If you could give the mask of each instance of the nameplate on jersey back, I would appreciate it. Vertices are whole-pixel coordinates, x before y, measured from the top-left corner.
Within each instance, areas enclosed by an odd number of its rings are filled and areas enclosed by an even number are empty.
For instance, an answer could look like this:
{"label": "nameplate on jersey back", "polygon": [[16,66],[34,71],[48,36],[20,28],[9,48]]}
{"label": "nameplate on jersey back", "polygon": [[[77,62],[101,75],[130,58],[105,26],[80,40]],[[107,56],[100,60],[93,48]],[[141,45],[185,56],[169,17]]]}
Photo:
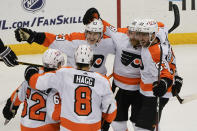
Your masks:
{"label": "nameplate on jersey back", "polygon": [[91,77],[80,75],[74,75],[74,83],[79,84],[84,84],[94,87],[95,79]]}

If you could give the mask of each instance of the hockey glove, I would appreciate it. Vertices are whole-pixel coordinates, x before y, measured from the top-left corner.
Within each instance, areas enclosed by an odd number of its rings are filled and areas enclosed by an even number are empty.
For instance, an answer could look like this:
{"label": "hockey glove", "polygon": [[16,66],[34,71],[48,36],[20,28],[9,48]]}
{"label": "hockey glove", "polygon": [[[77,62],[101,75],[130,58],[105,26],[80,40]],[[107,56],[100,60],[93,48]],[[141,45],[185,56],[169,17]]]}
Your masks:
{"label": "hockey glove", "polygon": [[23,28],[19,28],[14,31],[15,32],[15,36],[16,40],[20,42],[22,41],[26,41],[30,44],[33,44],[31,43],[35,42],[39,44],[42,44],[44,42],[45,38],[45,33],[41,32],[37,32],[30,30],[32,29]]}
{"label": "hockey glove", "polygon": [[171,84],[169,84],[168,85],[168,81],[170,82],[169,83],[171,83],[171,82],[172,81],[167,79],[169,78],[161,78],[160,82],[157,81],[153,82],[153,94],[158,97],[160,97],[164,95],[166,93],[169,86],[167,86]]}
{"label": "hockey glove", "polygon": [[3,109],[3,113],[4,119],[5,117],[8,121],[9,120],[15,117],[16,114],[19,107],[20,106],[13,106],[11,110],[10,111],[11,102],[12,104],[10,97],[7,101],[7,102],[4,108]]}
{"label": "hockey glove", "polygon": [[18,62],[16,60],[18,59],[16,55],[9,47],[5,46],[4,45],[1,39],[0,40],[0,56],[3,60],[6,65],[10,67],[13,66],[18,65]]}
{"label": "hockey glove", "polygon": [[100,17],[100,15],[97,9],[95,8],[91,8],[87,10],[83,18],[83,24],[86,25],[90,23],[92,21],[93,21],[94,18],[99,19]]}
{"label": "hockey glove", "polygon": [[31,77],[32,76],[36,73],[40,72],[39,71],[38,67],[32,66],[28,66],[25,71],[25,72],[24,76],[26,81],[28,82],[28,84]]}
{"label": "hockey glove", "polygon": [[175,76],[175,81],[172,87],[172,94],[174,97],[177,93],[178,95],[180,91],[183,83],[183,78],[179,77],[180,76]]}

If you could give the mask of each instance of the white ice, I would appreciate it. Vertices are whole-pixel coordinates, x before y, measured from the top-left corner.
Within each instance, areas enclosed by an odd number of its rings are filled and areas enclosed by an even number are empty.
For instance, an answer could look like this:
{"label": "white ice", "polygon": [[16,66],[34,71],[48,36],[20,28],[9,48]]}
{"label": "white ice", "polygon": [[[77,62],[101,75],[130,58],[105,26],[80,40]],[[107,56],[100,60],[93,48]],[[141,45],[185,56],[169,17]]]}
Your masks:
{"label": "white ice", "polygon": [[[173,97],[169,102],[164,108],[160,124],[161,131],[197,131],[197,100],[191,101],[190,103],[182,104],[182,105]],[[24,71],[26,66],[22,65],[12,68],[6,67],[2,61],[0,64],[0,90],[1,88],[0,95],[0,131],[20,131],[20,117],[22,106],[21,106],[15,118],[11,120],[9,124],[6,126],[3,125],[4,121],[4,118],[2,114],[2,110],[5,104],[6,99],[10,96],[13,91],[19,86],[24,79]],[[193,94],[197,94],[196,78],[197,72],[196,68],[197,66],[197,45],[177,45],[173,47],[176,56],[178,69],[179,74],[184,78],[184,84],[181,91],[180,96],[182,97],[187,96]],[[30,55],[26,56],[19,56],[19,60],[25,62],[41,64],[41,55]],[[109,60],[106,65],[110,73],[112,72],[113,56],[108,56]],[[134,131],[129,120],[128,123],[129,131]],[[112,129],[109,130],[112,131]]]}

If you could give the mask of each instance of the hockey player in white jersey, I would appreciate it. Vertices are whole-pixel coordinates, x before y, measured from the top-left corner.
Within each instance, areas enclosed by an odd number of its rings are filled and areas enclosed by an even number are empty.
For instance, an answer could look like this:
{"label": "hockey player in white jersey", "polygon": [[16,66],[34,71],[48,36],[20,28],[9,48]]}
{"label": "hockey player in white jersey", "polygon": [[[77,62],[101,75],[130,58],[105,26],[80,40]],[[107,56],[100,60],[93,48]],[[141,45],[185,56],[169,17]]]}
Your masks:
{"label": "hockey player in white jersey", "polygon": [[[136,114],[140,107],[140,95],[139,91],[140,77],[141,51],[140,53],[141,48],[137,39],[136,41],[136,35],[135,31],[136,27],[135,28],[136,20],[132,21],[130,25],[126,28],[119,28],[117,29],[105,21],[103,20],[104,30],[104,34],[108,36],[113,39],[115,46],[115,57],[113,69],[113,73],[114,81],[112,86],[112,90],[115,90],[116,87],[119,87],[119,90],[116,96],[117,104],[117,114],[116,118],[111,125],[112,125],[114,131],[126,131],[127,129],[127,123],[129,115],[128,111],[130,106],[131,106],[131,115],[130,119],[132,123],[135,123],[136,119]],[[83,18],[83,24],[87,24],[96,18],[100,19],[100,16],[98,10],[94,8],[91,8],[86,11],[86,13]],[[109,126],[110,122],[108,125],[108,129],[110,127]]]}
{"label": "hockey player in white jersey", "polygon": [[157,22],[158,26],[159,29],[157,34],[156,35],[156,36],[159,40],[161,44],[161,46],[168,46],[168,53],[165,53],[169,55],[165,57],[167,58],[166,59],[169,64],[170,68],[170,71],[174,78],[173,79],[172,91],[172,95],[175,96],[180,93],[180,91],[182,87],[183,82],[183,78],[179,76],[177,69],[176,60],[173,49],[172,48],[168,39],[168,30],[162,22]]}
{"label": "hockey player in white jersey", "polygon": [[93,63],[90,69],[90,71],[95,71],[100,73],[104,75],[106,75],[107,71],[105,66],[105,62],[108,55],[109,54],[114,54],[114,47],[112,39],[104,35],[103,34],[103,26],[102,21],[96,19],[84,27],[86,32],[82,33],[77,33],[75,32],[70,34],[62,35],[57,35],[57,36],[53,34],[41,32],[36,32],[29,29],[23,28],[17,29],[15,32],[16,39],[20,42],[21,41],[26,41],[31,44],[33,42],[35,42],[46,47],[57,49],[59,49],[59,50],[67,55],[67,66],[71,66],[75,68],[76,66],[74,58],[74,54],[75,50],[78,46],[82,44],[86,44],[90,45],[93,50],[94,54]]}
{"label": "hockey player in white jersey", "polygon": [[[60,127],[60,118],[58,113],[60,113],[61,106],[60,99],[58,92],[54,89],[50,89],[43,91],[36,90],[30,88],[27,81],[24,81],[12,94],[10,98],[7,101],[6,105],[3,110],[3,114],[6,119],[8,120],[12,119],[15,115],[20,104],[24,102],[23,112],[22,110],[21,119],[21,131],[59,131]],[[64,57],[60,51],[58,50],[53,49],[49,49],[45,51],[45,52],[42,59],[44,66],[44,68],[39,68],[39,73],[45,73],[49,71],[53,71],[62,66],[63,66],[64,62]],[[38,69],[34,67],[32,67],[27,69],[28,72],[28,70],[37,69],[36,71],[37,73]],[[12,105],[13,102],[13,106],[11,111],[10,109],[11,104]]]}
{"label": "hockey player in white jersey", "polygon": [[[169,63],[166,58],[169,57],[169,49],[167,44],[161,46],[162,42],[157,35],[158,33],[158,24],[155,20],[149,19],[143,19],[139,21],[138,22],[138,31],[137,33],[140,43],[142,46],[141,52],[142,64],[140,72],[141,73],[140,92],[142,94],[141,99],[142,104],[137,116],[137,120],[134,126],[136,131],[152,131],[155,129],[156,121],[156,108],[157,102],[156,97],[159,97],[160,101],[159,108],[159,117],[161,117],[161,113],[164,107],[167,103],[170,97],[172,96],[171,91],[171,87],[173,79],[173,75],[170,71],[170,67]],[[161,67],[159,71],[159,66],[161,66]],[[161,65],[160,64],[161,61]]]}
{"label": "hockey player in white jersey", "polygon": [[16,55],[12,50],[10,47],[5,46],[2,40],[0,38],[0,56],[3,60],[4,62],[7,66],[12,67],[18,65],[18,62],[16,60],[18,59]]}
{"label": "hockey player in white jersey", "polygon": [[[113,121],[116,115],[116,103],[112,93],[110,84],[109,80],[102,75],[98,73],[90,71],[89,70],[91,66],[93,58],[93,53],[91,48],[87,45],[80,45],[77,49],[75,53],[75,58],[77,66],[77,69],[69,67],[61,68],[54,72],[44,73],[46,74],[41,74],[35,73],[36,70],[34,69],[26,71],[26,75],[25,76],[27,81],[29,81],[30,87],[34,89],[45,90],[49,88],[55,88],[60,93],[61,101],[61,106],[60,123],[61,125],[60,130],[63,131],[100,131],[102,127],[101,126],[101,118],[103,117],[104,121],[111,122]],[[107,108],[111,105],[109,109]]]}

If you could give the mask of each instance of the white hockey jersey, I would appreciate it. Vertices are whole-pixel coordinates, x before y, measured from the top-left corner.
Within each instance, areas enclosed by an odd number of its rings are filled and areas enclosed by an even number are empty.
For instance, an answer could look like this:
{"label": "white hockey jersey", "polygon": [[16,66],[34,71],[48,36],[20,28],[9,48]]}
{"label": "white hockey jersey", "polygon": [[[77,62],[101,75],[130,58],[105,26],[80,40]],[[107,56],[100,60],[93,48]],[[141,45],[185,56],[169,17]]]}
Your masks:
{"label": "white hockey jersey", "polygon": [[[64,36],[59,35],[57,36],[54,35],[49,33],[45,33],[46,37],[44,43],[41,45],[43,45],[50,48],[59,49],[59,50],[67,55],[67,66],[76,67],[74,56],[74,53],[77,47],[82,44],[89,44],[85,39],[85,33],[75,33],[67,34]],[[110,54],[114,54],[115,52],[115,48],[112,39],[108,37],[104,36],[103,37],[100,42],[93,45],[90,45],[93,50],[94,55],[93,58],[93,64],[90,70],[91,71],[98,72],[104,75],[106,75],[107,71],[105,65],[106,59],[109,53]]]}
{"label": "white hockey jersey", "polygon": [[[33,89],[30,88],[26,80],[12,93],[11,97],[11,101],[13,101],[15,94],[17,93],[15,102],[14,103],[15,106],[19,106],[22,103],[24,103],[23,110],[21,116],[21,131],[38,131],[36,130],[43,131],[59,131],[60,127],[60,113],[61,107],[60,98],[58,92],[54,89],[53,89],[46,91],[41,91]],[[41,69],[40,72],[44,72]]]}
{"label": "white hockey jersey", "polygon": [[[31,77],[29,82],[32,89],[45,90],[49,88],[54,88],[60,93],[61,101],[61,116],[60,114],[61,128],[60,126],[61,131],[98,131],[101,127],[101,123],[102,113],[104,113],[106,117],[103,118],[107,121],[110,122],[115,119],[116,113],[116,102],[114,98],[111,90],[109,81],[103,76],[98,73],[79,70],[73,68],[65,67],[61,68],[55,72],[53,72],[42,74],[35,74]],[[111,106],[108,113],[107,111],[108,107],[111,103]]]}
{"label": "white hockey jersey", "polygon": [[[143,95],[147,96],[154,97],[152,89],[153,88],[152,83],[156,81],[158,81],[158,71],[160,60],[160,51],[161,51],[160,47],[160,43],[155,44],[147,48],[143,48],[143,46],[141,50],[142,66],[140,71],[141,73],[140,91]],[[169,54],[168,55],[169,51],[168,44],[161,44],[162,50],[163,51],[162,56],[162,61],[160,73],[160,78],[165,77],[170,79],[173,80],[173,75],[170,71],[170,64],[168,60],[166,59]],[[171,88],[169,88],[167,92],[163,97],[168,98],[172,96],[171,92]]]}
{"label": "white hockey jersey", "polygon": [[126,33],[127,33],[128,29],[126,28],[122,28],[117,30],[105,21],[103,21],[103,23],[106,29],[104,33],[108,36],[112,38],[114,42],[116,48],[114,49],[116,50],[115,55],[113,74],[115,84],[119,87],[125,90],[139,90],[140,76],[140,70],[141,58],[140,54],[141,48],[136,49],[131,45],[130,40]]}

